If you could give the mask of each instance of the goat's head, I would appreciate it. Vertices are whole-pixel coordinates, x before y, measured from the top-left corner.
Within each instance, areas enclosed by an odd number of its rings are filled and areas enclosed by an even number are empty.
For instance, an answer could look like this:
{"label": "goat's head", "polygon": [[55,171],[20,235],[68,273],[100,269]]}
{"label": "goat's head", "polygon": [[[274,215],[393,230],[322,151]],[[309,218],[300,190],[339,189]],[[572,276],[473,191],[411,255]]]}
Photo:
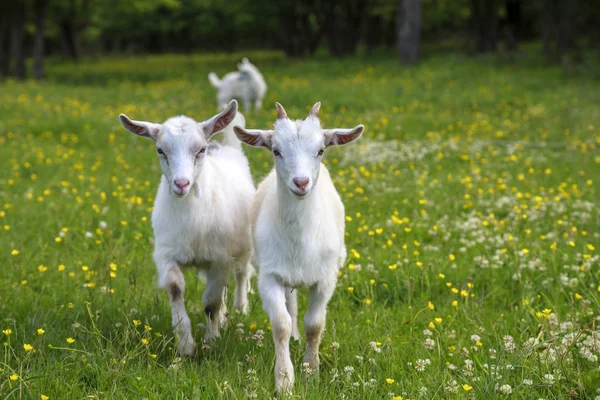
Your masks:
{"label": "goat's head", "polygon": [[131,120],[124,114],[120,114],[120,121],[124,128],[137,135],[151,139],[155,142],[158,155],[163,173],[170,184],[172,191],[179,197],[185,196],[193,186],[200,173],[207,150],[209,139],[216,133],[228,126],[235,117],[237,112],[237,102],[233,99],[224,111],[205,121],[199,123],[188,117],[180,116],[171,118],[162,124]]}
{"label": "goat's head", "polygon": [[247,130],[239,126],[235,126],[234,130],[239,139],[243,142],[253,146],[261,146],[270,150],[273,154],[276,171],[280,183],[285,185],[296,197],[303,198],[309,194],[316,183],[318,179],[322,158],[326,147],[347,144],[359,138],[364,130],[364,125],[359,125],[351,129],[322,129],[318,115],[321,102],[317,102],[312,108],[307,118],[303,120],[290,120],[281,104],[276,103],[277,117],[273,130]]}

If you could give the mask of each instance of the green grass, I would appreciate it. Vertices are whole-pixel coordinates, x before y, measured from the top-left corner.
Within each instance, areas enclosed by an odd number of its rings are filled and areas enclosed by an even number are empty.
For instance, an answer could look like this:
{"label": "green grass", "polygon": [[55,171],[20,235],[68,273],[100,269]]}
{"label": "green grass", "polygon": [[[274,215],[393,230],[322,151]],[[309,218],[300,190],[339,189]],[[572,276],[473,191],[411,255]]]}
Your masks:
{"label": "green grass", "polygon": [[[331,300],[321,351],[322,368],[319,376],[302,374],[303,343],[291,345],[297,375],[295,397],[308,399],[503,398],[509,384],[514,398],[534,399],[593,398],[600,387],[599,283],[600,82],[564,73],[561,69],[524,64],[501,64],[490,58],[468,59],[452,54],[430,58],[416,68],[400,69],[393,56],[336,60],[290,61],[275,53],[253,53],[250,57],[264,72],[269,88],[263,111],[246,115],[248,127],[266,128],[275,120],[274,101],[281,101],[291,117],[304,117],[313,102],[322,101],[322,121],[325,127],[366,125],[366,134],[355,144],[328,152],[326,160],[346,206],[348,262],[340,274],[338,289]],[[119,126],[117,114],[160,122],[179,113],[203,120],[215,114],[215,93],[205,77],[211,69],[220,75],[233,69],[239,55],[159,56],[86,60],[73,65],[50,61],[48,82],[0,82],[0,311],[0,398],[66,399],[93,398],[272,398],[274,354],[268,322],[257,294],[251,295],[251,314],[246,318],[233,313],[221,339],[200,350],[194,360],[178,359],[166,294],[155,286],[150,215],[160,172],[152,144],[127,133]],[[186,299],[197,341],[204,335],[201,296],[204,284],[188,270]],[[257,181],[271,169],[270,155],[262,149],[246,148]],[[300,295],[300,312],[306,309],[306,295]],[[418,360],[426,360],[425,371],[417,371]],[[514,349],[504,342],[513,337]]]}

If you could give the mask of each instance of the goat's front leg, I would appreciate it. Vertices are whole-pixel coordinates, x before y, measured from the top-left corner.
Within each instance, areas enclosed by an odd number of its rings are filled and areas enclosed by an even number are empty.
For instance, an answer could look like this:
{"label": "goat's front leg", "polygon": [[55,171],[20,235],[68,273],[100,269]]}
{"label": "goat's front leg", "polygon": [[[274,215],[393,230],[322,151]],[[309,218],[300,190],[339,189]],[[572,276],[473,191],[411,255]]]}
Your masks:
{"label": "goat's front leg", "polygon": [[186,310],[184,301],[185,285],[185,281],[184,276],[179,266],[175,263],[167,263],[158,268],[160,273],[160,270],[166,271],[164,282],[170,303],[172,315],[172,325],[179,337],[180,345],[180,350],[183,355],[192,356],[195,352],[196,348],[196,344],[193,338],[191,330],[191,322]]}
{"label": "goat's front leg", "polygon": [[292,320],[286,308],[286,288],[272,275],[259,275],[258,285],[260,296],[262,300],[263,306],[269,317],[273,336],[276,356],[275,371],[275,385],[277,392],[290,392],[294,382],[294,370],[289,351],[289,343],[292,330]]}
{"label": "goat's front leg", "polygon": [[326,284],[320,283],[315,285],[310,288],[309,297],[309,303],[307,312],[304,318],[304,328],[306,336],[306,352],[304,358],[304,362],[308,364],[311,369],[318,371],[319,367],[319,349],[322,333],[325,327],[326,319],[326,308],[335,288],[335,281],[331,284]]}
{"label": "goat's front leg", "polygon": [[228,279],[229,269],[225,265],[218,263],[214,263],[208,271],[207,276],[207,285],[203,295],[203,300],[204,310],[206,317],[206,331],[204,340],[207,342],[215,338],[220,336],[219,329],[219,325],[225,320],[226,308],[224,301],[225,289]]}

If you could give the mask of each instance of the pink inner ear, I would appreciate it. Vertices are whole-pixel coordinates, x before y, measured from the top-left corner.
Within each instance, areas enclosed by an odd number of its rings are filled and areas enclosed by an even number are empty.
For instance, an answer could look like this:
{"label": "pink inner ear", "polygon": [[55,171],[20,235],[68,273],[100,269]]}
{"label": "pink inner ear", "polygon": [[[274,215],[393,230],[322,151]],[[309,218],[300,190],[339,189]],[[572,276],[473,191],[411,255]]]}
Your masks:
{"label": "pink inner ear", "polygon": [[353,131],[347,134],[334,133],[332,136],[330,141],[330,145],[344,145],[353,141],[357,136],[359,132],[360,131]]}
{"label": "pink inner ear", "polygon": [[222,130],[226,128],[233,119],[235,116],[235,110],[230,110],[230,111],[218,118],[215,122],[212,128],[212,132],[217,132]]}
{"label": "pink inner ear", "polygon": [[135,133],[139,135],[145,133],[145,128],[141,126],[128,122],[129,129]]}
{"label": "pink inner ear", "polygon": [[238,132],[242,137],[244,142],[250,145],[255,146],[261,146],[263,145],[263,141],[260,135],[255,135],[246,133],[242,131],[238,131]]}

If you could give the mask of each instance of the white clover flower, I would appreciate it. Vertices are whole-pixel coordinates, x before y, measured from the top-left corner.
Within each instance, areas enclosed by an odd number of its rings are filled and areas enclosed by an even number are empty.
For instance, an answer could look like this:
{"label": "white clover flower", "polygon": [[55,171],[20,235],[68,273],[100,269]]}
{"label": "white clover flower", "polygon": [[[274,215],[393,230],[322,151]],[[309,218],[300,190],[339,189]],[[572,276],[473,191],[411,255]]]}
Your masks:
{"label": "white clover flower", "polygon": [[424,371],[427,365],[431,363],[429,359],[424,359],[426,360],[420,359],[418,359],[415,364],[415,369],[420,372]]}
{"label": "white clover flower", "polygon": [[553,386],[555,383],[555,379],[554,375],[550,374],[545,374],[542,380],[542,383],[548,386]]}
{"label": "white clover flower", "polygon": [[381,348],[379,347],[375,341],[373,341],[369,343],[369,345],[373,351],[377,352],[375,353],[379,353],[381,352]]}
{"label": "white clover flower", "polygon": [[497,389],[499,393],[503,394],[504,395],[510,395],[512,392],[512,388],[510,385],[506,384],[504,384]]}

